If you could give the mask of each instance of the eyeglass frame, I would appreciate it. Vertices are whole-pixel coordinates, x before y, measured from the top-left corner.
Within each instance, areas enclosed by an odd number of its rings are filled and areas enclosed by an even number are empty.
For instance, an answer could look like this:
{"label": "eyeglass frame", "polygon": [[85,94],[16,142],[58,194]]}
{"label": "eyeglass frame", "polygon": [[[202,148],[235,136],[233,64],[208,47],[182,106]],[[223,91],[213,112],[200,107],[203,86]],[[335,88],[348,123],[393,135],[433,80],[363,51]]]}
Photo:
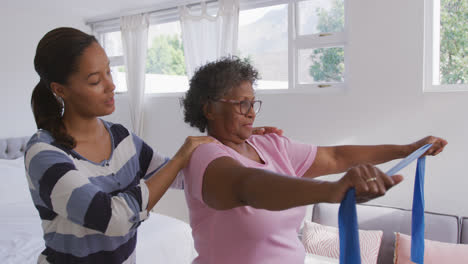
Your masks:
{"label": "eyeglass frame", "polygon": [[[262,105],[262,101],[260,100],[238,100],[226,99],[220,98],[222,99],[215,100],[218,101],[226,103],[237,104],[239,105],[239,110],[240,114],[245,115],[246,115],[251,111],[249,110],[254,109],[254,113],[257,114],[259,113]],[[249,107],[247,111],[244,114],[242,111],[242,105],[241,107],[242,102],[247,102],[249,103]],[[255,111],[254,107],[253,107],[255,103],[259,103],[259,106],[257,111]]]}

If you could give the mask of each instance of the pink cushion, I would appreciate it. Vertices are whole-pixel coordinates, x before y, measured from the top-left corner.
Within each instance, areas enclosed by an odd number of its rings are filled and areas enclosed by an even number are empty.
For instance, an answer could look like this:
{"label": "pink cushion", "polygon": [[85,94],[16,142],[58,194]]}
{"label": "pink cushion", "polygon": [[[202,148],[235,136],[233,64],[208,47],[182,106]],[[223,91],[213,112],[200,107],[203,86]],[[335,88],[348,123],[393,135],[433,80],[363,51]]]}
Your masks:
{"label": "pink cushion", "polygon": [[[305,221],[304,223],[302,241],[304,245],[306,252],[331,258],[339,259],[339,234],[337,228],[318,224],[310,221]],[[383,233],[382,231],[377,231],[359,230],[360,244],[361,256],[362,264],[376,264]]]}
{"label": "pink cushion", "polygon": [[[429,240],[425,239],[425,243],[424,264],[439,264],[443,263],[448,264],[466,264],[468,261],[468,244],[457,244],[447,243]],[[396,233],[395,246],[395,264],[414,264],[410,259],[411,251],[411,237],[407,235],[399,233]]]}

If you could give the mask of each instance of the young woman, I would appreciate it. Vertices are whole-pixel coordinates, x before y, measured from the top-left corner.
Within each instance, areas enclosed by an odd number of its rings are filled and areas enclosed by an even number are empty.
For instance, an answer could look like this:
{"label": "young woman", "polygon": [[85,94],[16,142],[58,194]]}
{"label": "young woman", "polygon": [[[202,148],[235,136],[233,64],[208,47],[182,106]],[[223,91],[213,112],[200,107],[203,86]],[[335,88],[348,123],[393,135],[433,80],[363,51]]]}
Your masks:
{"label": "young woman", "polygon": [[[98,117],[111,114],[114,110],[114,86],[107,56],[94,37],[73,28],[57,28],[47,33],[40,41],[37,47],[34,66],[41,79],[32,93],[31,104],[38,130],[29,141],[25,155],[25,166],[33,201],[40,214],[44,231],[45,249],[39,257],[38,263],[134,263],[138,226],[149,216],[149,212],[171,185],[179,172],[186,165],[193,150],[200,144],[216,141],[208,137],[188,137],[172,159],[163,157],[121,125],[104,121]],[[183,181],[177,181],[177,185],[181,189]]]}
{"label": "young woman", "polygon": [[[434,144],[426,154],[436,155],[442,151],[447,142],[441,138],[429,137],[407,145],[347,146],[319,147],[294,141],[288,138],[272,134],[262,136],[252,135],[252,127],[261,104],[256,98],[252,86],[257,79],[257,71],[249,64],[237,58],[225,58],[201,67],[190,80],[190,88],[184,100],[185,121],[223,144],[203,144],[195,150],[188,165],[184,170],[186,181],[185,191],[195,245],[199,255],[193,263],[200,264],[264,264],[304,264],[305,250],[296,235],[305,214],[304,205],[322,202],[335,203],[341,202],[347,190],[353,186],[356,190],[357,201],[362,202],[384,195],[386,191],[403,180],[401,175],[389,177],[372,165],[404,157],[426,143]],[[348,171],[345,175],[336,182],[319,181],[313,178],[323,175]]]}

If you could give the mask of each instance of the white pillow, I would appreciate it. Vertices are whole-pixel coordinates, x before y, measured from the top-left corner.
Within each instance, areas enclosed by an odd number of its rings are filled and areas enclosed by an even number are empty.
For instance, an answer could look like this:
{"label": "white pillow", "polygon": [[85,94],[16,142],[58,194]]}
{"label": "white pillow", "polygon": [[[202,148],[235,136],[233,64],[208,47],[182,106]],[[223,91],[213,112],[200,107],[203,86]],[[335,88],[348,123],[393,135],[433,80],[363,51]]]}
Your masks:
{"label": "white pillow", "polygon": [[339,264],[339,260],[322,256],[309,253],[306,253],[305,264]]}
{"label": "white pillow", "polygon": [[13,204],[17,204],[32,203],[32,201],[29,189],[28,183],[25,172],[24,163],[24,158],[20,156],[20,158],[12,160],[0,159],[0,177],[1,181],[0,188],[0,205]]}
{"label": "white pillow", "polygon": [[[339,232],[338,228],[329,226],[322,225],[306,220],[303,228],[302,239],[306,252],[330,258],[339,259]],[[359,230],[361,258],[363,264],[376,264],[381,243],[383,232],[379,230],[374,231],[370,230]]]}

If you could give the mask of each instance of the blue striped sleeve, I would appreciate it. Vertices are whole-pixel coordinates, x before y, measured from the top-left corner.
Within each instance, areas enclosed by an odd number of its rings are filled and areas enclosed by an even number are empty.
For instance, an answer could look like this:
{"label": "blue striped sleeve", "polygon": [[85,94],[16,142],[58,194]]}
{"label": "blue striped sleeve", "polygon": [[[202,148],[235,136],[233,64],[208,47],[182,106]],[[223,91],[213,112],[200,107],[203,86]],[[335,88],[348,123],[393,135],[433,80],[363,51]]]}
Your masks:
{"label": "blue striped sleeve", "polygon": [[138,155],[139,162],[140,168],[144,176],[143,175],[144,180],[149,178],[160,169],[166,165],[170,159],[153,150],[152,148],[141,139],[135,135],[133,135],[134,140]]}
{"label": "blue striped sleeve", "polygon": [[[140,167],[144,180],[148,179],[163,167],[170,161],[170,158],[163,156],[159,152],[155,151],[141,139],[133,134],[133,136],[139,158]],[[184,177],[182,171],[180,171],[173,182],[171,184],[170,188],[175,189],[184,190]]]}
{"label": "blue striped sleeve", "polygon": [[26,170],[35,190],[39,190],[39,196],[47,209],[79,225],[111,235],[126,235],[130,229],[135,227],[137,222],[144,220],[147,213],[146,208],[142,208],[142,200],[147,197],[147,186],[142,182],[114,195],[109,194],[96,185],[90,182],[87,175],[77,170],[73,162],[67,154],[59,149],[45,143],[38,143],[30,145],[26,153]]}

